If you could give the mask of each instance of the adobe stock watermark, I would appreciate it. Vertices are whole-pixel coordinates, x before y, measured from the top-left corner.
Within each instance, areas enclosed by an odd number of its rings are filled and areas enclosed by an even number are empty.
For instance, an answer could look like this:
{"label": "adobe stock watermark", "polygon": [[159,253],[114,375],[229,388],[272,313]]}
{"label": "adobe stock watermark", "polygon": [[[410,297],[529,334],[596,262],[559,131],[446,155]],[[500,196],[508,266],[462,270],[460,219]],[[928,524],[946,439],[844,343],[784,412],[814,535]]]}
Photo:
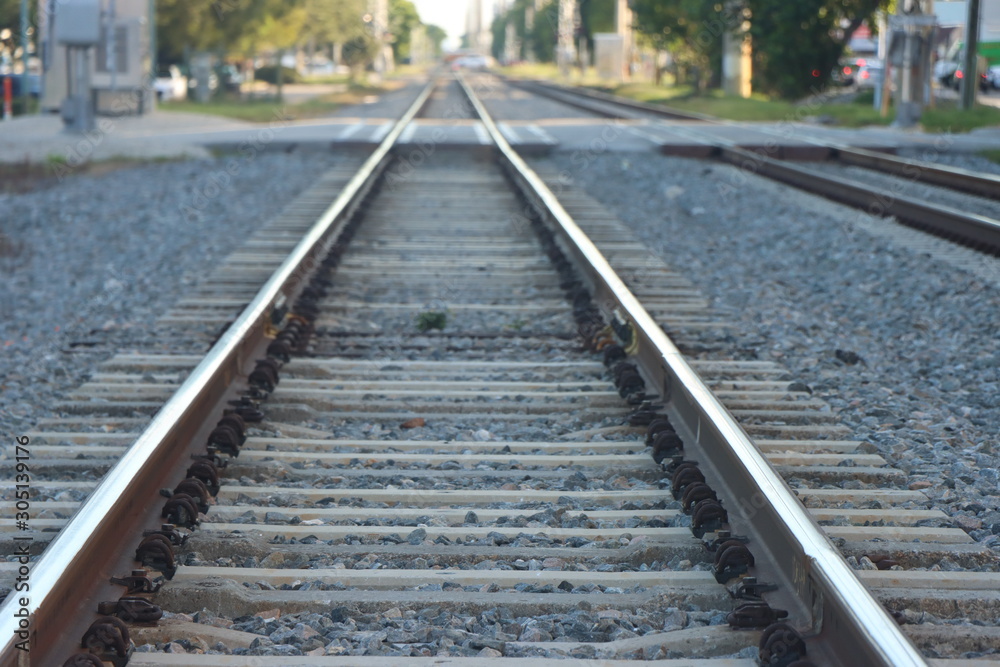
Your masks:
{"label": "adobe stock watermark", "polygon": [[285,109],[281,108],[276,110],[267,126],[255,131],[252,135],[239,144],[237,150],[238,156],[230,157],[221,168],[215,170],[199,181],[191,193],[189,199],[178,206],[180,212],[189,223],[200,219],[202,213],[231,186],[235,178],[250,164],[256,159],[257,155],[276,139],[281,130],[290,125]]}
{"label": "adobe stock watermark", "polygon": [[52,163],[51,174],[61,182],[64,178],[91,161],[95,152],[119,127],[121,118],[131,113],[134,109],[139,108],[150,95],[155,95],[155,79],[147,78],[142,84],[132,87],[122,96],[117,98],[112,104],[109,116],[101,116],[96,119],[94,129],[85,131],[65,147],[63,151]]}

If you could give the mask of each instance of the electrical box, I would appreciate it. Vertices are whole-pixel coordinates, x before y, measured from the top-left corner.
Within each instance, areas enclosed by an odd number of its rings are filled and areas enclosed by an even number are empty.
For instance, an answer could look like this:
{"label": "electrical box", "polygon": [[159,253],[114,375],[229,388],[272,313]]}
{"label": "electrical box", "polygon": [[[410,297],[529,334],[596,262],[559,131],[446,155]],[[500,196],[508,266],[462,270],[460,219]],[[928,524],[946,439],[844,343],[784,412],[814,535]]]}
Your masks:
{"label": "electrical box", "polygon": [[80,47],[92,46],[98,43],[101,37],[101,7],[100,0],[60,0],[57,5],[54,30],[57,43],[69,46]]}

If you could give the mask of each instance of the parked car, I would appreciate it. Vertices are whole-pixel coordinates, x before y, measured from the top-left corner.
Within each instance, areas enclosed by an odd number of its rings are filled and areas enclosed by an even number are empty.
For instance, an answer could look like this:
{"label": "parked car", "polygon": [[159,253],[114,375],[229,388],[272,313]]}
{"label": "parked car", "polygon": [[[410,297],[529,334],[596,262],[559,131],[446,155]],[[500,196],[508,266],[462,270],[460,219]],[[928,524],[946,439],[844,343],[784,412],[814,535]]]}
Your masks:
{"label": "parked car", "polygon": [[225,91],[230,92],[239,92],[242,84],[245,79],[244,75],[232,64],[225,64],[216,68],[216,74]]}
{"label": "parked car", "polygon": [[872,59],[866,59],[863,64],[858,67],[855,79],[858,89],[872,89],[881,84],[884,70],[884,65],[880,60]]}
{"label": "parked car", "polygon": [[934,65],[934,76],[942,85],[951,86],[954,75],[959,66],[959,62],[952,60],[946,60],[942,59],[937,61]]}
{"label": "parked car", "polygon": [[474,55],[469,55],[460,57],[452,62],[452,70],[464,69],[477,70],[485,70],[491,65],[491,60],[488,56]]}
{"label": "parked car", "polygon": [[832,75],[832,79],[835,84],[843,86],[850,86],[857,84],[857,76],[860,68],[866,66],[868,62],[868,58],[864,56],[855,56],[842,57]]}
{"label": "parked car", "polygon": [[987,78],[990,86],[994,89],[1000,89],[1000,65],[990,67],[987,73]]}
{"label": "parked car", "polygon": [[[219,76],[214,72],[210,72],[208,76],[208,87],[210,96],[215,94],[219,86]],[[187,94],[189,98],[193,98],[198,85],[198,79],[193,76],[187,76]]]}
{"label": "parked car", "polygon": [[[964,67],[960,66],[955,72],[952,80],[951,87],[957,90],[961,89],[962,82],[965,78]],[[990,82],[988,76],[988,71],[984,70],[984,71],[979,72],[979,88],[982,92],[987,90]]]}
{"label": "parked car", "polygon": [[179,100],[186,99],[188,88],[188,83],[187,78],[182,75],[180,70],[175,64],[161,68],[158,72],[154,84],[157,99],[161,101]]}

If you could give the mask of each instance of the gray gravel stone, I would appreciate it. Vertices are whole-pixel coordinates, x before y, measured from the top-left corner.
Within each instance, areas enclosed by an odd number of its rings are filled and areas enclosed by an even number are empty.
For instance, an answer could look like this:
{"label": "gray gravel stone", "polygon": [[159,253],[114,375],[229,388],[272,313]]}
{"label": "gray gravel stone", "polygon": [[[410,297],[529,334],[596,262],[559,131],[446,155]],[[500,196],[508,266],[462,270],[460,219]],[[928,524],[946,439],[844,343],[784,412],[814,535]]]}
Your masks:
{"label": "gray gravel stone", "polygon": [[5,286],[0,297],[0,375],[6,379],[0,389],[0,428],[9,433],[23,432],[63,392],[80,385],[93,365],[117,348],[153,348],[152,323],[242,241],[329,168],[343,161],[343,155],[315,152],[306,154],[269,152],[239,161],[239,173],[229,177],[225,170],[232,158],[148,164],[96,176],[70,176],[52,186],[25,194],[0,196],[0,234],[8,249],[0,254],[0,278]]}
{"label": "gray gravel stone", "polygon": [[[806,384],[838,412],[839,419],[892,464],[913,475],[938,506],[970,528],[1000,510],[996,471],[1000,464],[1000,374],[1000,292],[995,285],[950,264],[893,243],[888,236],[872,236],[864,230],[884,224],[850,209],[717,163],[653,156],[639,160],[603,153],[582,161],[560,154],[539,166],[564,173],[628,224],[642,242],[676,268],[683,269],[717,307],[733,313],[737,326],[723,354],[737,358],[777,360],[789,369],[792,380]],[[973,538],[997,548],[993,530],[972,530]],[[976,170],[978,160],[951,156],[946,161]],[[981,261],[998,265],[996,257]]]}

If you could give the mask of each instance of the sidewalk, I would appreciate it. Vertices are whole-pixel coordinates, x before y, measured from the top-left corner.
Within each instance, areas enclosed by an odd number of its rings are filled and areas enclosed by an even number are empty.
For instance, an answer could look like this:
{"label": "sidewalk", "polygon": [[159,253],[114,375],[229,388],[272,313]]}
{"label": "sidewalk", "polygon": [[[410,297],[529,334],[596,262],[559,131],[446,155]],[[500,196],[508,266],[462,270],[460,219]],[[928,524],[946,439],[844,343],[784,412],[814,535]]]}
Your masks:
{"label": "sidewalk", "polygon": [[[34,163],[63,162],[71,166],[89,160],[105,160],[111,158],[158,159],[210,157],[212,146],[225,146],[234,150],[244,147],[260,150],[273,143],[335,142],[347,127],[368,124],[380,126],[401,114],[416,95],[410,85],[387,93],[372,104],[344,106],[329,118],[292,121],[274,120],[268,123],[256,123],[194,112],[158,111],[142,116],[98,117],[95,131],[84,134],[66,132],[58,114],[26,116],[0,122],[0,163]],[[290,84],[285,87],[285,104],[291,96],[297,102],[345,88],[344,84]]]}
{"label": "sidewalk", "polygon": [[63,161],[71,165],[93,159],[99,160],[117,157],[144,159],[194,157],[207,157],[211,153],[196,141],[178,139],[177,135],[243,131],[250,134],[258,125],[214,116],[186,113],[160,112],[147,115],[116,118],[99,117],[94,131],[84,134],[65,132],[60,116],[53,114],[22,117],[0,123],[0,163]]}

